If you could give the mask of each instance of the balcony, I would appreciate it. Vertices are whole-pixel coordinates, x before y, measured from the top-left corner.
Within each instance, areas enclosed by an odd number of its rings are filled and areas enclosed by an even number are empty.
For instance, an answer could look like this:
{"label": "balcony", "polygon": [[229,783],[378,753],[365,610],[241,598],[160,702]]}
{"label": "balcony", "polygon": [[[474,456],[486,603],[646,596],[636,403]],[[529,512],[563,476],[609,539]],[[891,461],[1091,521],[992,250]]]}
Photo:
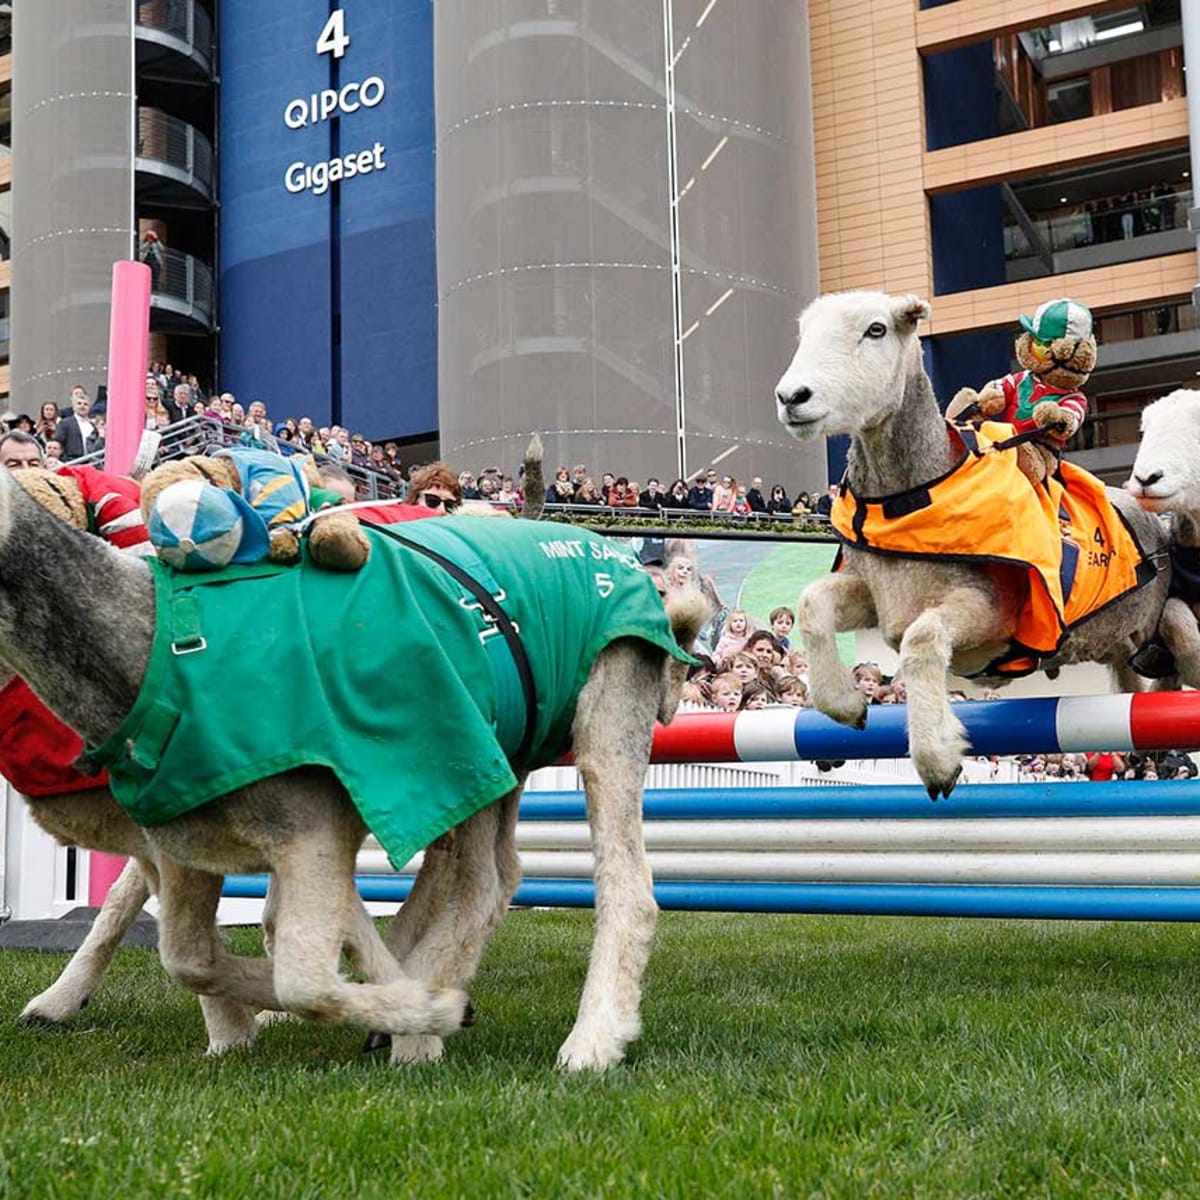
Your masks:
{"label": "balcony", "polygon": [[198,82],[210,82],[213,72],[213,29],[210,15],[194,0],[142,0],[137,6],[136,31],[138,71]]}
{"label": "balcony", "polygon": [[196,257],[171,249],[163,249],[162,263],[156,268],[152,263],[151,331],[167,333],[211,333],[215,327],[215,293],[213,275],[210,267]]}
{"label": "balcony", "polygon": [[214,155],[210,142],[191,125],[156,109],[141,107],[138,111],[137,158],[137,194],[139,202],[167,206],[205,209],[211,206],[214,196]]}
{"label": "balcony", "polygon": [[1047,219],[1028,220],[1004,227],[1007,282],[1068,273],[1187,251],[1194,246],[1194,235],[1187,230],[1187,214],[1194,199],[1191,190],[1165,190],[1162,194],[1131,201],[1109,199],[1080,206],[1075,212]]}

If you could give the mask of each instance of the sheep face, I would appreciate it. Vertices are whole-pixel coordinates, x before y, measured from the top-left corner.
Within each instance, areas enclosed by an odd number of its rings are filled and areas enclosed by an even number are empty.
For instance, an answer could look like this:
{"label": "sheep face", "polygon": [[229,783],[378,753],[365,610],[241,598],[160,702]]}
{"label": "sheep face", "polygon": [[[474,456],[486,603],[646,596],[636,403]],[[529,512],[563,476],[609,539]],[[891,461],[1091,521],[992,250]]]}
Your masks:
{"label": "sheep face", "polygon": [[1142,412],[1142,438],[1130,478],[1124,486],[1143,508],[1153,511],[1179,510],[1200,513],[1200,392],[1180,389],[1152,403]]}
{"label": "sheep face", "polygon": [[914,355],[919,355],[919,342],[914,333],[919,320],[929,315],[929,304],[915,296],[892,296],[874,291],[827,294],[814,300],[800,316],[798,349],[775,390],[778,419],[793,436],[804,440],[832,434],[857,434],[874,426],[898,409],[904,396],[904,380]]}

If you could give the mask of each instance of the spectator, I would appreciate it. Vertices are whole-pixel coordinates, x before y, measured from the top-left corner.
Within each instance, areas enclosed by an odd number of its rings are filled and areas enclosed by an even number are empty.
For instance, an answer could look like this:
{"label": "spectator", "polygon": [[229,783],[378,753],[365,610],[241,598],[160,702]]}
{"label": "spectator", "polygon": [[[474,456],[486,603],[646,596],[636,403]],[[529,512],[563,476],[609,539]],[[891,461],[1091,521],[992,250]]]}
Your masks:
{"label": "spectator", "polygon": [[605,502],[594,481],[588,477],[574,495],[573,500],[574,505],[585,505],[600,506]]}
{"label": "spectator", "polygon": [[729,510],[734,516],[742,518],[748,517],[752,512],[747,497],[747,490],[745,486],[734,481],[735,493]]}
{"label": "spectator", "polygon": [[64,461],[64,449],[62,443],[55,439],[49,439],[44,447],[43,466],[55,470],[59,464]]}
{"label": "spectator", "polygon": [[795,622],[795,613],[788,606],[780,606],[773,609],[769,615],[769,623],[773,634],[786,652],[791,649],[790,634]]}
{"label": "spectator", "polygon": [[[773,679],[784,659],[785,651],[773,634],[766,630],[758,630],[748,638],[745,649],[754,657],[758,665],[760,678]],[[786,673],[780,670],[778,674]]]}
{"label": "spectator", "polygon": [[571,481],[573,485],[573,490],[578,491],[586,481],[588,477],[587,469],[584,464],[576,464],[571,473]]}
{"label": "spectator", "polygon": [[868,705],[878,703],[878,693],[883,683],[882,671],[877,664],[868,662],[858,663],[853,669],[852,674],[855,688],[867,698]]}
{"label": "spectator", "polygon": [[[727,475],[722,477],[719,483],[714,484],[710,483],[712,494],[712,500],[709,509],[714,512],[731,512],[733,501],[736,491],[733,479]],[[710,473],[710,481],[712,477]]]}
{"label": "spectator", "polygon": [[26,414],[22,413],[17,415],[10,423],[9,428],[12,430],[28,433],[33,436],[35,432],[35,424],[33,418]]}
{"label": "spectator", "polygon": [[737,677],[743,687],[750,682],[759,678],[759,665],[757,659],[747,651],[743,650],[734,654],[728,665],[721,668]]}
{"label": "spectator", "polygon": [[521,499],[515,487],[513,478],[505,475],[495,496],[495,502],[508,506],[514,506],[520,503]]}
{"label": "spectator", "polygon": [[460,507],[465,496],[460,477],[456,477],[449,467],[443,462],[434,462],[423,466],[412,473],[409,482],[409,499],[412,504],[430,509],[452,513]]}
{"label": "spectator", "polygon": [[340,426],[334,425],[329,428],[328,437],[325,441],[325,454],[336,463],[349,462],[349,449],[348,444],[343,444],[341,437],[343,431]]}
{"label": "spectator", "polygon": [[638,497],[636,490],[630,487],[629,480],[624,475],[616,478],[613,485],[606,495],[606,502],[610,507],[621,508],[628,508],[637,507]]}
{"label": "spectator", "polygon": [[495,502],[498,489],[494,478],[489,474],[483,474],[478,482],[480,497],[483,501],[490,503]]}
{"label": "spectator", "polygon": [[728,669],[734,656],[743,650],[753,630],[751,619],[745,609],[732,609],[727,617],[720,637],[713,651],[713,659],[723,669]]}
{"label": "spectator", "polygon": [[754,476],[751,482],[751,486],[747,492],[746,497],[750,510],[755,513],[764,513],[768,512],[767,501],[762,492],[763,482],[762,477]]}
{"label": "spectator", "polygon": [[38,419],[33,432],[43,447],[48,439],[53,438],[60,418],[58,407],[54,402],[46,402],[40,407]]}
{"label": "spectator", "polygon": [[737,711],[741,703],[743,688],[737,677],[729,673],[724,673],[713,678],[709,686],[710,703],[715,707],[723,711]]}
{"label": "spectator", "polygon": [[684,479],[676,479],[662,499],[662,509],[684,510],[690,507],[688,487]]}
{"label": "spectator", "polygon": [[815,507],[815,511],[818,515],[829,517],[832,506],[839,493],[839,485],[835,483],[829,485],[827,492],[820,497],[816,502]]}
{"label": "spectator", "polygon": [[294,435],[290,426],[285,422],[280,422],[275,426],[274,433],[277,443],[279,453],[284,456],[292,456],[298,451],[294,443]]}
{"label": "spectator", "polygon": [[772,487],[770,497],[767,503],[767,512],[772,515],[787,514],[792,513],[792,503],[782,485],[777,484]]}
{"label": "spectator", "polygon": [[180,421],[191,415],[192,398],[191,389],[184,383],[175,385],[170,399],[164,400],[163,405],[168,414],[170,425]]}
{"label": "spectator", "polygon": [[1118,752],[1091,752],[1085,755],[1085,772],[1091,782],[1109,782],[1115,777],[1123,775],[1126,769],[1126,763],[1123,755]]}
{"label": "spectator", "polygon": [[657,511],[661,510],[664,505],[665,495],[662,490],[658,478],[652,477],[648,480],[646,489],[639,494],[638,503],[639,508]]}
{"label": "spectator", "polygon": [[570,472],[566,466],[560,466],[556,471],[553,479],[546,492],[546,504],[564,505],[571,503],[575,493],[583,481],[576,485],[572,483]]}
{"label": "spectator", "polygon": [[809,707],[808,689],[804,681],[795,675],[787,675],[778,680],[777,695],[781,703],[795,707]]}
{"label": "spectator", "polygon": [[154,230],[148,230],[143,236],[139,245],[139,260],[149,267],[151,275],[151,289],[154,293],[159,290],[164,254],[158,235]]}
{"label": "spectator", "polygon": [[42,450],[37,440],[32,434],[17,430],[12,430],[0,436],[0,464],[11,471],[43,466]]}
{"label": "spectator", "polygon": [[469,472],[464,471],[458,476],[462,499],[481,499],[481,493],[476,484],[475,476]]}
{"label": "spectator", "polygon": [[813,513],[813,503],[812,499],[807,491],[802,490],[798,494],[792,508],[793,515],[807,515]]}
{"label": "spectator", "polygon": [[777,697],[773,689],[762,679],[758,679],[743,687],[741,702],[739,706],[740,710],[764,709],[776,701]]}
{"label": "spectator", "polygon": [[101,447],[102,442],[90,417],[91,402],[85,388],[77,385],[71,392],[71,413],[59,421],[52,439],[60,445],[63,459],[69,461],[94,452]]}
{"label": "spectator", "polygon": [[713,498],[714,494],[712,485],[716,482],[715,472],[709,472],[707,478],[703,476],[697,478],[696,482],[690,490],[688,496],[688,507],[694,511],[708,513],[712,511]]}

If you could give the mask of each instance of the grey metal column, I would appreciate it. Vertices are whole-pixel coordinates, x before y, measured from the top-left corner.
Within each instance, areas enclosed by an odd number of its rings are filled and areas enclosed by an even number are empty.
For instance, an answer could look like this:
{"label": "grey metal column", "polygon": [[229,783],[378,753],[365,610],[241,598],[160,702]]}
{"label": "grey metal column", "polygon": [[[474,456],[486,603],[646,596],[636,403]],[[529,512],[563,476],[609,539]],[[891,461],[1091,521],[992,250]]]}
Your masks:
{"label": "grey metal column", "polygon": [[607,469],[643,483],[653,474],[666,482],[684,459],[692,472],[713,462],[742,480],[758,473],[795,491],[825,485],[824,450],[791,441],[775,419],[773,386],[795,349],[795,316],[817,289],[816,226],[806,4],[798,0],[665,0],[665,6],[640,0],[525,0],[513,5],[441,0],[435,6],[440,431],[443,456],[462,467],[515,469],[530,429],[543,433],[549,465],[584,463],[595,477]]}
{"label": "grey metal column", "polygon": [[40,0],[14,7],[13,150],[14,206],[12,251],[11,390],[14,409],[34,413],[43,401],[67,402],[71,385],[82,382],[93,395],[106,376],[112,262],[131,256],[134,247],[133,202],[134,4],[129,0]]}
{"label": "grey metal column", "polygon": [[[1181,10],[1185,71],[1189,65],[1200,68],[1200,0],[1181,0]],[[1193,182],[1200,180],[1200,83],[1193,80],[1188,85],[1187,100],[1190,141],[1190,169]],[[1200,280],[1200,208],[1194,207],[1189,211],[1189,228],[1197,238],[1197,275]],[[1200,305],[1200,282],[1192,288],[1193,304]]]}

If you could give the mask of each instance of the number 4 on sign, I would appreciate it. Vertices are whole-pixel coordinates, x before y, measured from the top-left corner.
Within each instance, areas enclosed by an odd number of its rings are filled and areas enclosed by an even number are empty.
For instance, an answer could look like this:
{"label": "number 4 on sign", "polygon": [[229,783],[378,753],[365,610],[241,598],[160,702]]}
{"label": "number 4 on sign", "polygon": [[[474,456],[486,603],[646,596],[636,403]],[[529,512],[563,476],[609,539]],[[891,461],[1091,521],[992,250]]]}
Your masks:
{"label": "number 4 on sign", "polygon": [[350,42],[350,38],[345,32],[345,19],[344,10],[339,8],[332,13],[322,30],[316,42],[316,50],[318,54],[332,53],[335,60],[343,57]]}

